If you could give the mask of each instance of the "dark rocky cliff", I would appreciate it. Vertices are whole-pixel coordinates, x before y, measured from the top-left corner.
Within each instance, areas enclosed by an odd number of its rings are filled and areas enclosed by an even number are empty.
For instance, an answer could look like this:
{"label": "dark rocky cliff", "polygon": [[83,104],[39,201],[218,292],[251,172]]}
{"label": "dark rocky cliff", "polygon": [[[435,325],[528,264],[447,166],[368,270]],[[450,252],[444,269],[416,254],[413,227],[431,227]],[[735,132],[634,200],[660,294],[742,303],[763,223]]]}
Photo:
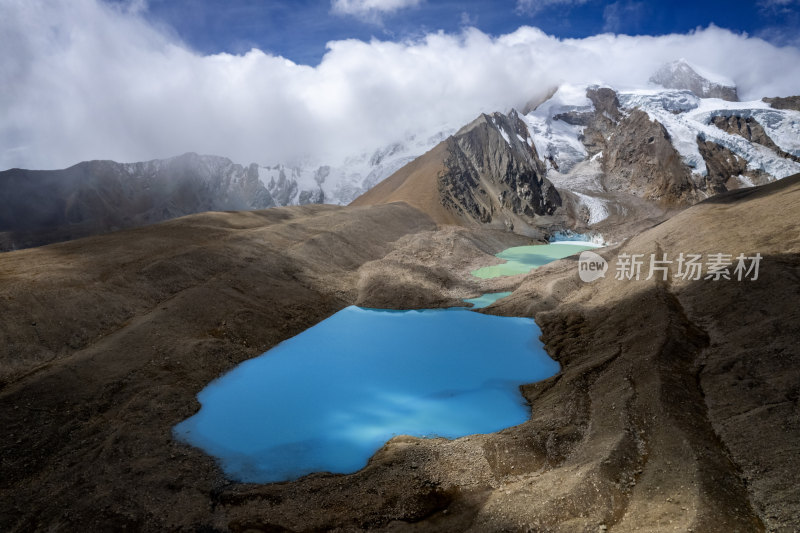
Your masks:
{"label": "dark rocky cliff", "polygon": [[556,189],[545,177],[545,169],[529,139],[527,128],[514,111],[508,116],[498,113],[482,115],[447,141],[449,155],[446,161],[446,169],[439,178],[439,188],[442,203],[461,217],[487,224],[499,222],[512,229],[525,219],[532,219],[537,216],[552,215],[561,204],[561,199]]}

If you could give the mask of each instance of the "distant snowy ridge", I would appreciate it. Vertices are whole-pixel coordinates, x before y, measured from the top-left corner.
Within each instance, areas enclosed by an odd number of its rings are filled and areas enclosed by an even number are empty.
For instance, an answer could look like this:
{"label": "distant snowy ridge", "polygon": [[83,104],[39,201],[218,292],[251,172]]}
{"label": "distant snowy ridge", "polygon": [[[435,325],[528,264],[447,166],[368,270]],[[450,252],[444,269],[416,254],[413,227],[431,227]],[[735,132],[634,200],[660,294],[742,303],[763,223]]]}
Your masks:
{"label": "distant snowy ridge", "polygon": [[[705,162],[697,146],[697,137],[718,143],[748,161],[752,169],[760,169],[778,179],[800,172],[800,164],[782,157],[765,147],[724,131],[710,123],[714,116],[729,116],[752,117],[762,126],[769,137],[779,148],[792,155],[800,156],[800,111],[773,109],[764,101],[732,102],[714,98],[700,98],[689,91],[645,89],[617,93],[622,109],[629,111],[638,108],[663,125],[670,134],[673,144],[693,173],[703,175],[707,173]],[[570,112],[586,112],[594,110],[592,104],[585,95],[589,86],[561,86],[551,99],[523,117],[540,157],[552,167],[553,162],[561,173],[569,171],[578,163],[587,159],[588,154],[582,140],[583,126],[571,124],[558,117]]]}
{"label": "distant snowy ridge", "polygon": [[258,167],[258,177],[261,182],[272,195],[278,205],[294,205],[312,203],[324,203],[345,205],[430,149],[453,133],[455,128],[445,128],[440,131],[430,134],[408,135],[404,140],[387,145],[371,152],[349,157],[337,164],[302,163],[295,165],[276,164],[271,166],[263,165]]}

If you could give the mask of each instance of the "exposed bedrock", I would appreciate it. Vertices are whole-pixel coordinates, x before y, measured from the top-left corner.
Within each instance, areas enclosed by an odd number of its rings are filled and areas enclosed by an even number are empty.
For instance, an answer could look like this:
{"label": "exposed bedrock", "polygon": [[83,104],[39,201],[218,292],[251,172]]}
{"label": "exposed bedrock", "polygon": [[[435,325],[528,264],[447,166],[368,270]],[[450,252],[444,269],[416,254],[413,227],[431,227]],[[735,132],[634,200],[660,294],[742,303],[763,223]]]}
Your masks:
{"label": "exposed bedrock", "polygon": [[699,150],[706,163],[707,173],[704,179],[704,190],[713,195],[745,186],[761,185],[771,182],[771,177],[762,171],[748,168],[747,161],[726,148],[712,141],[708,141],[698,138],[697,142]]}
{"label": "exposed bedrock", "polygon": [[726,132],[743,137],[749,141],[760,144],[765,147],[776,152],[779,156],[800,162],[800,157],[787,153],[777,146],[767,134],[757,120],[752,117],[743,117],[735,115],[728,116],[717,116],[713,117],[711,123]]}
{"label": "exposed bedrock", "polygon": [[546,179],[544,166],[532,146],[527,143],[528,133],[525,125],[513,111],[508,117],[499,113],[483,115],[448,140],[448,156],[446,160],[446,168],[439,177],[439,188],[444,206],[462,216],[485,223],[491,223],[496,217],[511,226],[520,216],[532,219],[540,215],[552,215],[561,204],[561,200],[554,186]]}
{"label": "exposed bedrock", "polygon": [[787,97],[768,97],[761,99],[772,107],[776,109],[789,109],[793,110],[800,111],[800,96],[791,96]]}

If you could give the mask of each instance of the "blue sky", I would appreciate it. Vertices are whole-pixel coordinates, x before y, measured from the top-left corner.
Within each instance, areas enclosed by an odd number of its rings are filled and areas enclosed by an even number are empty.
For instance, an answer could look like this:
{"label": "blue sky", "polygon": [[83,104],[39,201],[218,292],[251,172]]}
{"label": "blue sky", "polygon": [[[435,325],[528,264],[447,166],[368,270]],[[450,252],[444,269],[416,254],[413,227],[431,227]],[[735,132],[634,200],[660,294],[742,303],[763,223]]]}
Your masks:
{"label": "blue sky", "polygon": [[[735,31],[763,38],[779,46],[800,43],[800,0],[766,0],[750,2],[732,0],[676,1],[596,0],[498,0],[492,1],[406,0],[413,5],[385,13],[376,10],[354,15],[337,11],[330,0],[149,0],[142,14],[153,23],[165,25],[191,47],[201,53],[228,52],[238,54],[257,48],[302,64],[316,65],[325,53],[325,42],[350,38],[361,39],[404,40],[440,30],[449,33],[459,32],[466,25],[473,26],[491,35],[508,34],[523,25],[536,26],[548,34],[563,38],[580,38],[606,32],[622,33],[630,35],[659,35],[685,32],[712,24]],[[352,5],[369,0],[350,0]]]}

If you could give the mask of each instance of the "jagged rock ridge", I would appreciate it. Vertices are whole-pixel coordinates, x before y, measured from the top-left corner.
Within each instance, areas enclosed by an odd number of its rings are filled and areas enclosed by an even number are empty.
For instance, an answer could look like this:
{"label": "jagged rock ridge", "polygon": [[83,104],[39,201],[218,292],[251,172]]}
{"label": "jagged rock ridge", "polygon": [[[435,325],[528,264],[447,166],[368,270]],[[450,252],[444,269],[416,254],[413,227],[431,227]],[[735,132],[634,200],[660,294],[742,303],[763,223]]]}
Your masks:
{"label": "jagged rock ridge", "polygon": [[527,128],[516,112],[512,111],[508,116],[501,113],[483,114],[430,151],[402,169],[354,201],[351,205],[370,205],[403,201],[422,210],[440,223],[465,225],[480,224],[509,229],[523,233],[534,233],[534,218],[553,215],[562,203],[557,190],[545,177],[545,166],[539,158]]}
{"label": "jagged rock ridge", "polygon": [[757,143],[773,151],[781,157],[787,158],[800,163],[800,157],[782,150],[766,133],[763,126],[753,116],[744,116],[733,114],[731,115],[717,115],[712,118],[711,123],[722,130],[732,134],[738,135],[753,143]]}
{"label": "jagged rock ridge", "polygon": [[444,205],[463,216],[489,224],[499,215],[505,225],[513,229],[513,222],[508,214],[533,218],[539,215],[551,215],[562,202],[555,188],[545,177],[545,167],[536,154],[525,125],[513,110],[509,116],[498,113],[481,116],[448,140],[449,156],[446,163],[446,171],[439,177],[439,188]]}
{"label": "jagged rock ridge", "polygon": [[775,109],[800,111],[800,96],[790,96],[788,97],[766,97],[761,99]]}

